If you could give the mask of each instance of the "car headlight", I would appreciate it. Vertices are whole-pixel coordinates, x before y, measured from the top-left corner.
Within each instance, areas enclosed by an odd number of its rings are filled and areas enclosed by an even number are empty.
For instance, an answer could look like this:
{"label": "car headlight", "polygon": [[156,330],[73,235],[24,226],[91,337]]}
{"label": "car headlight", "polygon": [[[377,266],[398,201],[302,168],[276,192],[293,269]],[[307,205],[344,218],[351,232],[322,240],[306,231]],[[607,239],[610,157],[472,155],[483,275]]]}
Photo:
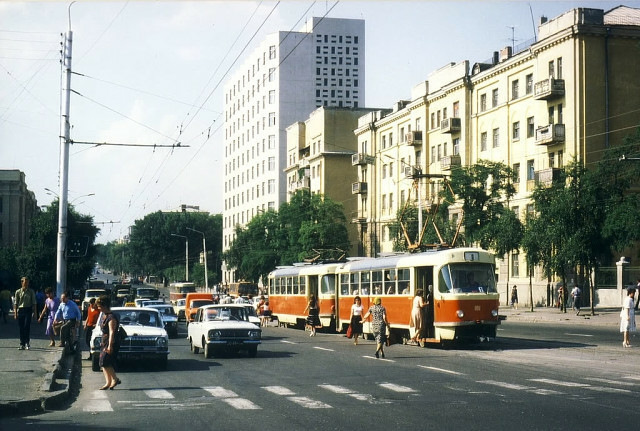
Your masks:
{"label": "car headlight", "polygon": [[261,332],[261,331],[250,330],[248,333],[249,338],[260,338]]}
{"label": "car headlight", "polygon": [[208,333],[208,337],[209,339],[213,339],[220,338],[222,335],[220,330],[209,330]]}
{"label": "car headlight", "polygon": [[491,314],[493,317],[497,317],[498,315],[498,311],[497,309],[493,309],[491,312]]}
{"label": "car headlight", "polygon": [[158,347],[165,348],[167,347],[168,343],[167,339],[164,337],[159,337],[156,339],[156,343]]}
{"label": "car headlight", "polygon": [[457,310],[456,315],[457,313],[458,318],[462,319],[464,316],[464,311],[462,310]]}

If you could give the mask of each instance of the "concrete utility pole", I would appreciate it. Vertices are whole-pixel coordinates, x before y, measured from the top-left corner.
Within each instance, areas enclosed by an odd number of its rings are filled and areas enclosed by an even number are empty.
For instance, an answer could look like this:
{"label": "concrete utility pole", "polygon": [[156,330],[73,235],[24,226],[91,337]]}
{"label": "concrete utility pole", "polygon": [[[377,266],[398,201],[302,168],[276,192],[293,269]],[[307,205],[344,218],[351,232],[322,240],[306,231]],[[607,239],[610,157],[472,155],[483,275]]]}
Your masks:
{"label": "concrete utility pole", "polygon": [[58,225],[57,248],[56,291],[58,298],[66,289],[67,270],[66,259],[67,219],[68,203],[68,177],[70,130],[70,96],[71,74],[72,44],[73,34],[70,29],[64,36],[64,40],[62,44],[62,56],[61,63],[65,76],[63,82],[65,86],[62,90],[63,102],[63,111],[61,117],[60,155],[59,182],[59,216]]}

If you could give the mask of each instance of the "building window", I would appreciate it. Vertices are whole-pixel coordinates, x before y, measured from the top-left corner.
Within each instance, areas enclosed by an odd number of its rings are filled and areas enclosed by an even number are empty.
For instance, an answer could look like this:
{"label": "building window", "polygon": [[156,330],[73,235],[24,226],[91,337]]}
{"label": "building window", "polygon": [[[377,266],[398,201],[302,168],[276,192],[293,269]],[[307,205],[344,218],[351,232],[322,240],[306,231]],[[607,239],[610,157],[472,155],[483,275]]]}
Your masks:
{"label": "building window", "polygon": [[275,181],[274,179],[270,179],[269,181],[268,179],[268,193],[271,194],[275,193]]}
{"label": "building window", "polygon": [[564,167],[563,166],[563,150],[559,150],[558,153],[557,162],[557,166],[560,168]]}
{"label": "building window", "polygon": [[275,77],[275,68],[269,68],[268,81],[272,83]]}
{"label": "building window", "polygon": [[492,108],[494,108],[498,106],[498,89],[494,89],[492,92]]}
{"label": "building window", "polygon": [[532,93],[533,91],[533,74],[529,74],[527,75],[526,76],[526,93],[527,95]]}
{"label": "building window", "polygon": [[460,138],[454,138],[453,141],[453,155],[459,155]]}
{"label": "building window", "polygon": [[393,197],[393,193],[390,193],[389,196],[389,213],[391,214],[393,211],[394,201]]}
{"label": "building window", "polygon": [[389,146],[390,148],[393,144],[393,133],[389,133]]}
{"label": "building window", "polygon": [[548,76],[551,78],[555,78],[555,72],[554,61],[550,61],[548,64]]}
{"label": "building window", "polygon": [[481,151],[486,151],[487,149],[487,132],[482,132],[481,135]]}
{"label": "building window", "polygon": [[276,47],[275,45],[271,45],[269,48],[269,59],[275,59],[276,57]]}
{"label": "building window", "polygon": [[554,117],[555,117],[554,112],[555,114],[555,110],[553,106],[550,106],[548,109],[548,124],[555,124]]}
{"label": "building window", "polygon": [[527,163],[527,181],[531,181],[535,179],[534,162],[534,160],[528,160]]}
{"label": "building window", "polygon": [[440,161],[442,157],[442,145],[438,145],[437,148],[437,160]]}
{"label": "building window", "polygon": [[387,204],[386,196],[387,195],[382,195],[381,207],[381,211],[382,213],[386,212],[386,207],[387,209],[386,202]]}
{"label": "building window", "polygon": [[557,58],[556,62],[557,70],[557,79],[562,79],[562,58],[560,57],[561,58]]}
{"label": "building window", "polygon": [[512,277],[519,277],[519,253],[517,252],[513,252],[512,257]]}
{"label": "building window", "polygon": [[431,130],[435,128],[435,113],[431,113],[430,122],[430,128]]}
{"label": "building window", "polygon": [[275,90],[270,90],[269,93],[269,104],[274,104],[275,102]]}
{"label": "building window", "polygon": [[561,104],[559,104],[557,108],[558,114],[558,124],[563,124],[563,105]]}
{"label": "building window", "polygon": [[520,132],[519,127],[520,129],[519,120],[518,122],[514,122],[512,126],[512,140],[515,141],[519,141],[520,137]]}
{"label": "building window", "polygon": [[271,112],[270,114],[269,112],[269,116],[268,125],[271,126],[275,126],[276,124],[276,116],[275,112]]}
{"label": "building window", "polygon": [[553,168],[555,163],[555,154],[554,152],[550,152],[548,155],[548,158],[549,168]]}
{"label": "building window", "polygon": [[514,182],[517,184],[521,183],[520,182],[520,163],[515,163],[513,166],[514,176],[515,174]]}
{"label": "building window", "polygon": [[453,117],[455,118],[459,118],[459,102],[457,101],[453,103]]}
{"label": "building window", "polygon": [[386,179],[387,175],[387,166],[385,163],[382,167],[382,179]]}
{"label": "building window", "polygon": [[436,159],[435,161],[435,154],[436,156],[435,150],[435,146],[432,146],[431,149],[431,163],[435,163]]}
{"label": "building window", "polygon": [[511,92],[512,100],[518,99],[519,95],[519,81],[520,80],[516,79],[512,81]]}
{"label": "building window", "polygon": [[[486,111],[487,107],[487,99],[486,94],[481,94],[480,97],[480,112],[482,112]],[[433,117],[433,114],[432,115]]]}
{"label": "building window", "polygon": [[392,161],[389,165],[389,177],[392,178],[393,176],[393,163]]}
{"label": "building window", "polygon": [[498,148],[499,146],[499,128],[495,128],[492,132],[493,139],[492,144],[493,148]]}
{"label": "building window", "polygon": [[534,122],[534,117],[528,117],[527,120],[527,138],[531,138],[533,137],[535,133]]}
{"label": "building window", "polygon": [[268,160],[268,170],[270,171],[274,171],[275,169],[275,157],[269,157]]}
{"label": "building window", "polygon": [[387,144],[387,140],[386,135],[383,135],[382,138],[382,149],[385,149]]}

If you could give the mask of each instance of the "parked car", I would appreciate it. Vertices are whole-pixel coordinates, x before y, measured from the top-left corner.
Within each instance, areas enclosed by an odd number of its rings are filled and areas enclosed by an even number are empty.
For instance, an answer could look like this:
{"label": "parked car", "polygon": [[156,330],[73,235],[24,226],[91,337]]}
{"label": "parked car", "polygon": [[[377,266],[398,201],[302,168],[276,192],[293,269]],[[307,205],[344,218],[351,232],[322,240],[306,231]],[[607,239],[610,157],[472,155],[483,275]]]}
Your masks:
{"label": "parked car", "polygon": [[178,317],[178,320],[186,320],[185,313],[186,298],[184,299],[180,299],[176,300],[176,304],[174,308]]}
{"label": "parked car", "polygon": [[[127,307],[114,307],[111,312],[117,316],[121,326],[126,333],[126,337],[121,341],[117,360],[128,361],[155,361],[161,369],[166,369],[169,353],[167,332],[164,328],[164,322],[159,311],[153,308]],[[100,371],[99,360],[102,333],[101,328],[98,324],[92,333],[90,354],[92,359],[92,371]],[[99,320],[103,319],[101,313]]]}
{"label": "parked car", "polygon": [[222,351],[238,352],[245,349],[250,357],[257,356],[258,346],[261,342],[261,329],[249,321],[249,315],[244,305],[238,304],[215,304],[198,308],[193,322],[188,325],[188,338],[192,353],[198,353],[202,348],[206,358],[210,358]]}
{"label": "parked car", "polygon": [[170,304],[164,303],[162,304],[153,304],[147,305],[147,307],[157,309],[161,313],[163,321],[164,321],[165,329],[170,337],[178,335],[178,317],[175,311],[173,306]]}

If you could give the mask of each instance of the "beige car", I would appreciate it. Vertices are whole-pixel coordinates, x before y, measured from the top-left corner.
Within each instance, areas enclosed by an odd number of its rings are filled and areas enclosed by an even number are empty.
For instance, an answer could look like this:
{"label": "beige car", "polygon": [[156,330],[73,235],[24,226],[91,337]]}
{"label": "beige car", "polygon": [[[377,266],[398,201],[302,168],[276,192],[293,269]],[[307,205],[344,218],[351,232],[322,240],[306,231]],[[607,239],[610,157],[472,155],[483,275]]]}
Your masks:
{"label": "beige car", "polygon": [[174,308],[179,320],[186,320],[185,309],[186,304],[186,300],[187,299],[183,298],[177,300],[175,305]]}

